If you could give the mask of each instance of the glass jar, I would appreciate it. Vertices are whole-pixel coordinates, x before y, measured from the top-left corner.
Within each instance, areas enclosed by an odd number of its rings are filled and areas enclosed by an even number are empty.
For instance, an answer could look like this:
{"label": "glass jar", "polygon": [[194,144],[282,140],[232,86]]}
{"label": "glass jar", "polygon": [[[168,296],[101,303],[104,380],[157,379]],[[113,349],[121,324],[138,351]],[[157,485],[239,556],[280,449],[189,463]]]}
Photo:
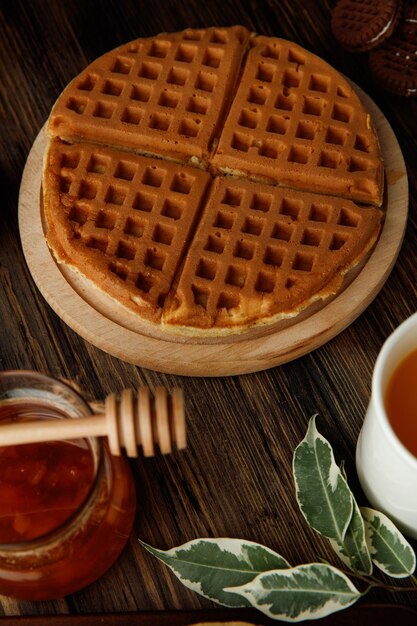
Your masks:
{"label": "glass jar", "polygon": [[76,417],[91,414],[91,408],[73,388],[55,379],[31,371],[8,371],[0,373],[0,422],[40,419],[74,419],[74,440],[62,442],[58,441],[7,447],[0,447],[0,594],[28,600],[41,600],[58,598],[80,589],[93,582],[111,566],[128,540],[134,520],[136,499],[132,475],[124,459],[110,455],[106,444],[99,438],[77,438]]}

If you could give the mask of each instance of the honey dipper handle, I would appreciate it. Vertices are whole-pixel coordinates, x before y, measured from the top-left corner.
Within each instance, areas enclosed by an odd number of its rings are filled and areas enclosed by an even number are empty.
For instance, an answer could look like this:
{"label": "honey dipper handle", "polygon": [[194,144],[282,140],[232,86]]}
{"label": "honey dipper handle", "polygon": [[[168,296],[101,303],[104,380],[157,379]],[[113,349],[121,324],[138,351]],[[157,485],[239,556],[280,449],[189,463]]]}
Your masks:
{"label": "honey dipper handle", "polygon": [[45,442],[49,441],[79,438],[95,436],[102,436],[107,434],[105,417],[100,415],[77,418],[75,426],[75,420],[69,419],[47,420],[16,422],[0,425],[0,446],[6,446]]}
{"label": "honey dipper handle", "polygon": [[119,401],[115,394],[108,395],[105,402],[104,414],[100,414],[72,419],[60,419],[29,421],[8,423],[0,425],[0,446],[7,446],[67,439],[107,436],[111,453],[119,456],[123,447],[129,457],[138,456],[138,446],[142,447],[144,456],[154,456],[156,443],[161,453],[166,454],[172,452],[173,444],[179,449],[186,448],[186,432],[184,406],[182,390],[175,388],[170,396],[164,387],[156,387],[155,397],[151,397],[148,388],[140,388],[137,396],[130,390],[124,390]]}

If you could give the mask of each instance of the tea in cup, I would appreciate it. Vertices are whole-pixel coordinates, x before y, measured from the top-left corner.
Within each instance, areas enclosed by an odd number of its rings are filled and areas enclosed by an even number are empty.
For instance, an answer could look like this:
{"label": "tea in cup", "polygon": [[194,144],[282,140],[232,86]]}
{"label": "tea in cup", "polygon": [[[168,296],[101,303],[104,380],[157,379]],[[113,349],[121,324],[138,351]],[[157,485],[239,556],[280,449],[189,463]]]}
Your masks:
{"label": "tea in cup", "polygon": [[372,394],[356,449],[356,463],[359,479],[365,494],[371,504],[377,509],[387,514],[405,534],[417,539],[417,312],[399,326],[384,344],[375,364],[372,382]]}

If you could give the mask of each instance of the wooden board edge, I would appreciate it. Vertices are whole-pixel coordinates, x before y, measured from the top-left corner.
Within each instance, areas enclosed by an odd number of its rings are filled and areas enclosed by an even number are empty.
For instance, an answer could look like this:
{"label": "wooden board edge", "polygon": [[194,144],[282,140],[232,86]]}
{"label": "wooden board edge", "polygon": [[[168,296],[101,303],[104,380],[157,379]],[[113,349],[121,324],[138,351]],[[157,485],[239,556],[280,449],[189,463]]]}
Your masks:
{"label": "wooden board edge", "polygon": [[126,361],[166,373],[196,376],[223,376],[247,373],[269,368],[299,357],[327,342],[354,321],[378,293],[388,276],[396,260],[403,238],[407,219],[408,197],[406,169],[399,145],[389,124],[377,106],[362,92],[361,96],[371,113],[380,139],[382,151],[386,162],[389,202],[385,223],[375,248],[365,266],[356,279],[337,297],[314,315],[281,331],[253,338],[247,337],[236,343],[221,342],[212,344],[190,345],[152,337],[123,328],[97,311],[69,285],[52,256],[45,242],[39,208],[42,159],[45,143],[44,129],[38,136],[29,155],[22,179],[19,198],[19,225],[25,258],[36,284],[50,305],[65,322],[86,340],[107,352]]}

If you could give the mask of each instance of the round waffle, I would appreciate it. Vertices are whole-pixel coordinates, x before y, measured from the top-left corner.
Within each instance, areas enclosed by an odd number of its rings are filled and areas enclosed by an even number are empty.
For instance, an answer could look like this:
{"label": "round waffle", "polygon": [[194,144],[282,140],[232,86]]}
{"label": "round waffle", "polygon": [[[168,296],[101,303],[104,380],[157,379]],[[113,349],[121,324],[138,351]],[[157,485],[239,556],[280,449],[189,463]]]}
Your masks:
{"label": "round waffle", "polygon": [[378,206],[382,200],[382,164],[378,142],[368,115],[348,83],[332,67],[297,45],[275,38],[253,37],[242,27],[183,31],[125,44],[92,64],[64,90],[53,109],[47,127],[51,138],[45,161],[43,184],[48,243],[58,261],[72,266],[102,290],[143,318],[171,332],[198,334],[227,334],[296,315],[315,301],[333,295],[341,288],[343,275],[364,258],[376,240],[383,217],[379,208],[354,204],[354,199]]}

